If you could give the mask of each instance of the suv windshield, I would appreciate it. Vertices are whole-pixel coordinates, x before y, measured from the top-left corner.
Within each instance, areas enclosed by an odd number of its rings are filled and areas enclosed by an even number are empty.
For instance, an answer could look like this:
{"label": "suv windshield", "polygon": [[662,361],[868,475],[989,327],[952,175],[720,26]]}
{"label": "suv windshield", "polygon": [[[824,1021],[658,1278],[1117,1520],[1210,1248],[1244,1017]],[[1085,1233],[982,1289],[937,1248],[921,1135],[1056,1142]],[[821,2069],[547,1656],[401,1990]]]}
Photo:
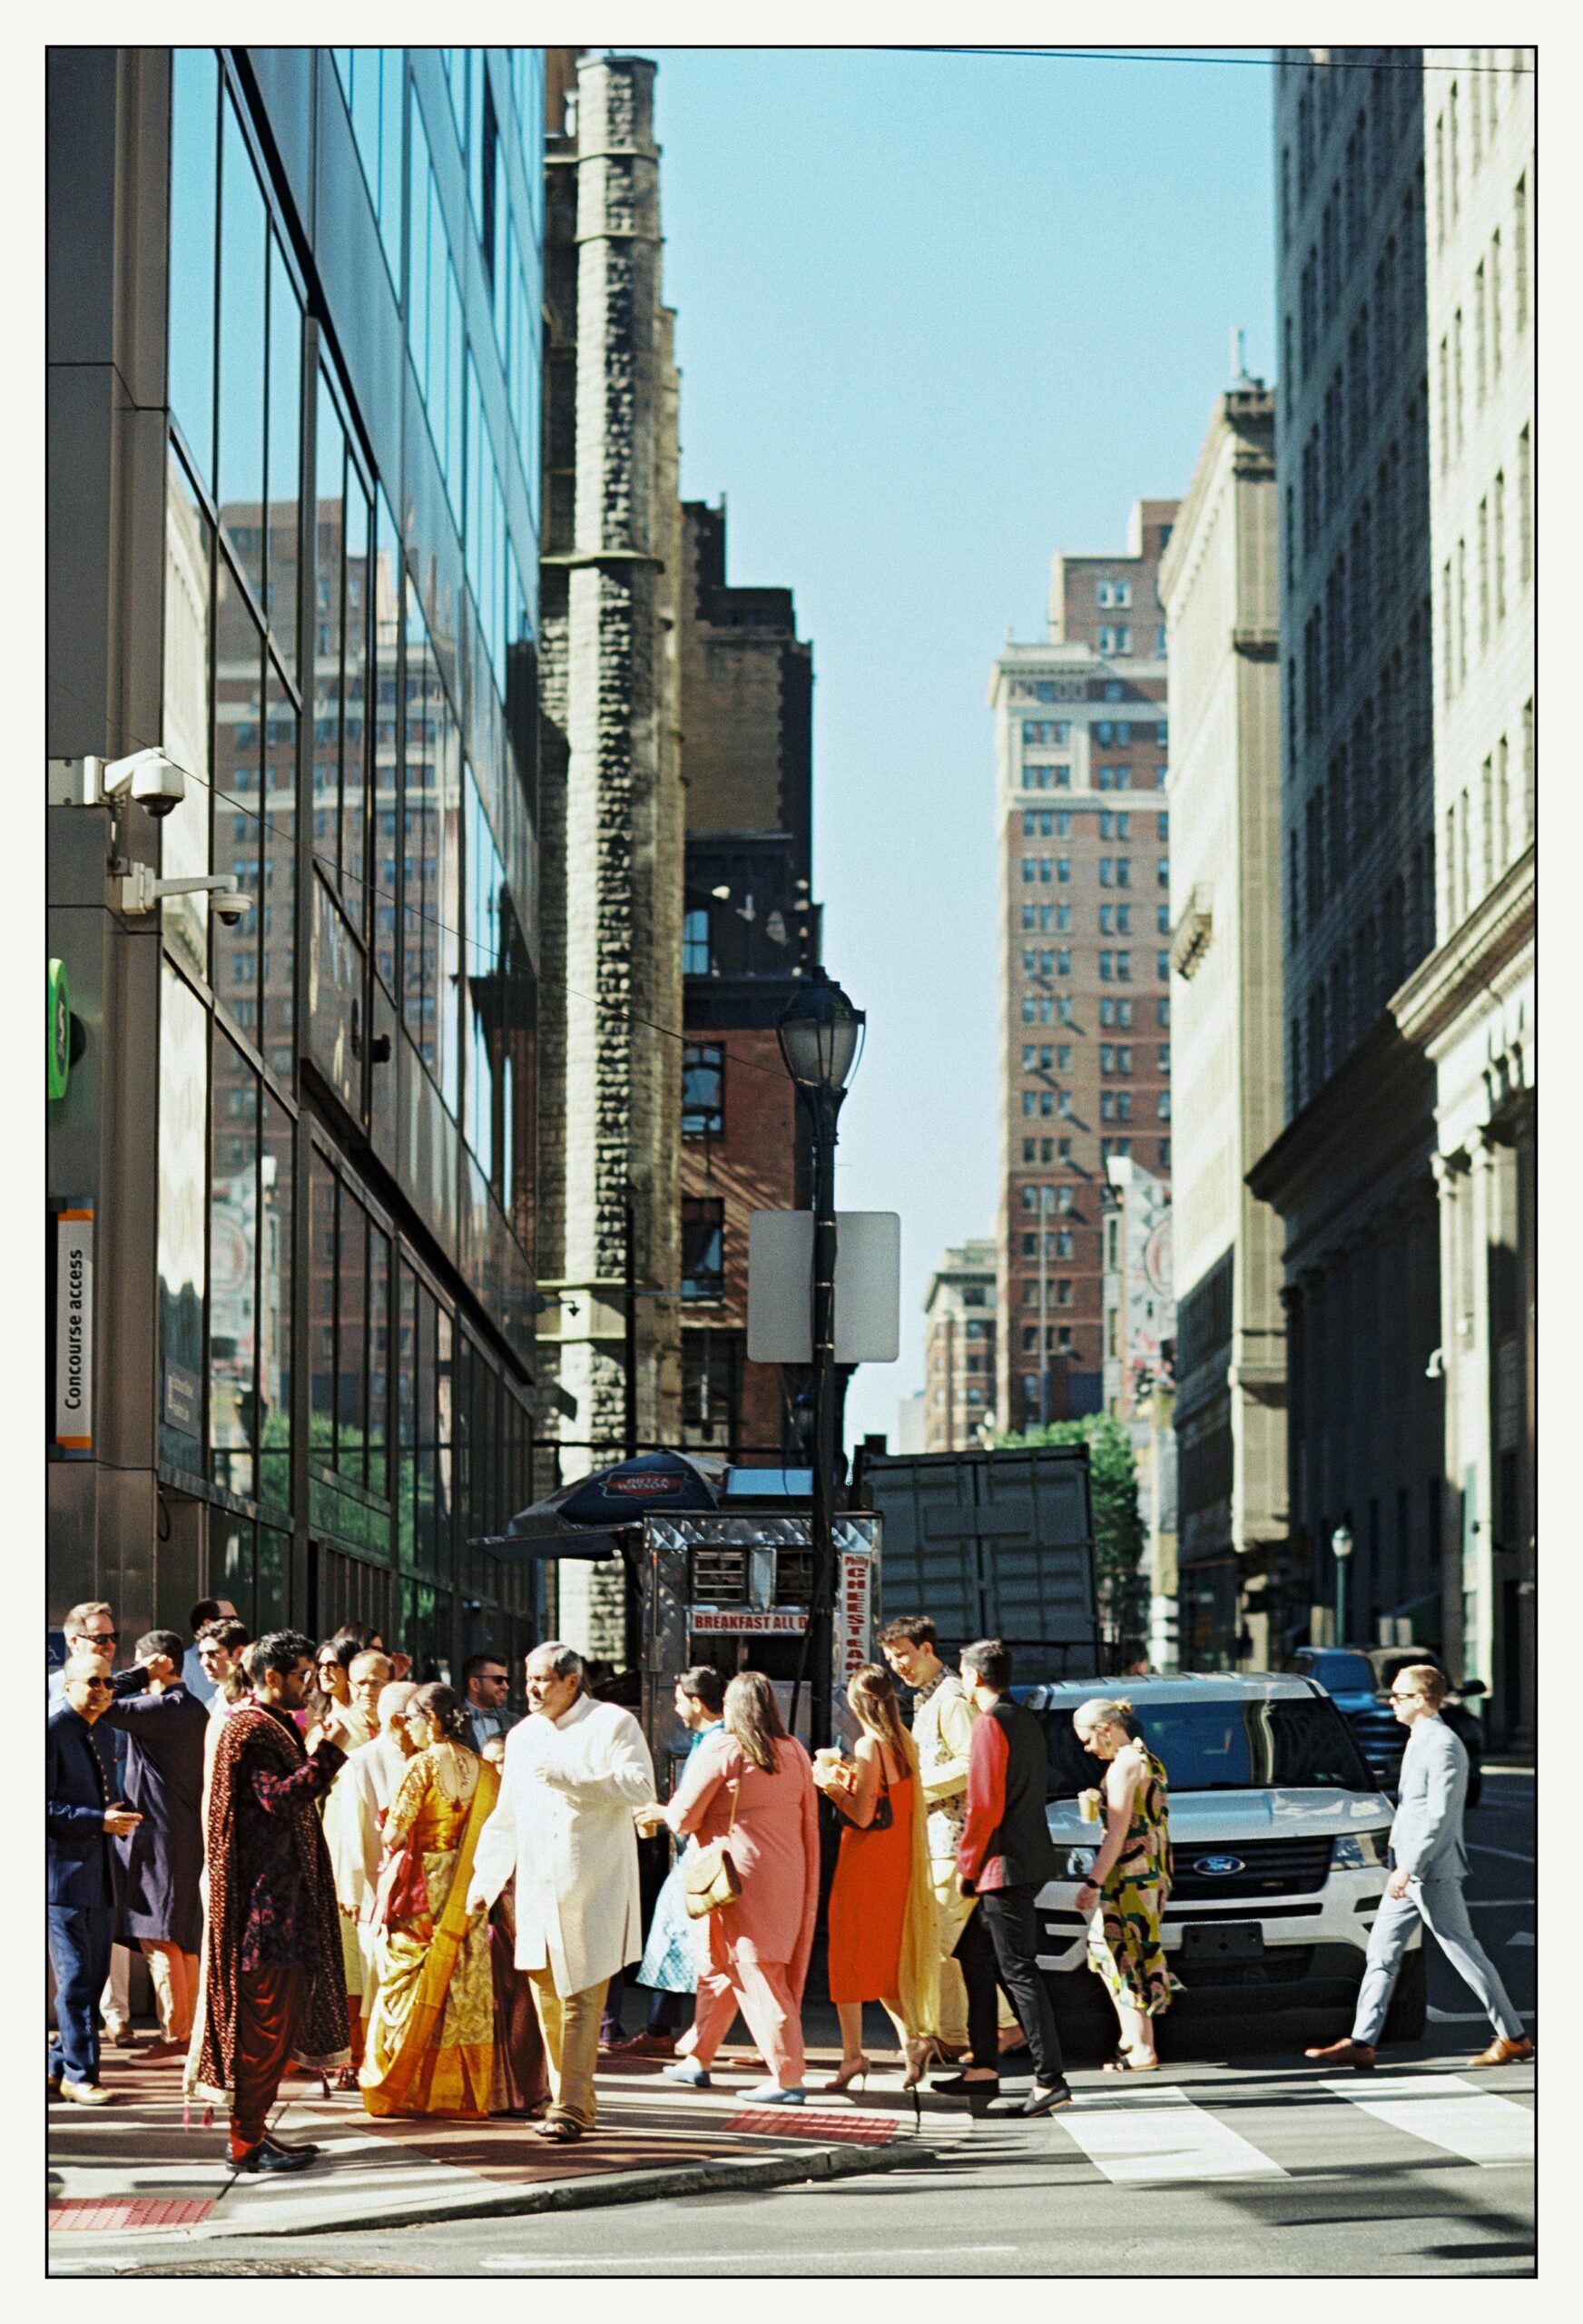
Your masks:
{"label": "suv windshield", "polygon": [[1313,1679],[1332,1694],[1338,1692],[1375,1691],[1376,1682],[1373,1666],[1362,1654],[1341,1651],[1324,1651],[1293,1660],[1286,1667],[1287,1672]]}
{"label": "suv windshield", "polygon": [[[1325,1787],[1368,1792],[1377,1787],[1347,1725],[1330,1700],[1310,1698],[1160,1704],[1136,1715],[1130,1724],[1165,1767],[1172,1792],[1288,1787]],[[1104,1766],[1077,1742],[1068,1708],[1037,1711],[1046,1736],[1048,1799],[1067,1798],[1101,1780]]]}

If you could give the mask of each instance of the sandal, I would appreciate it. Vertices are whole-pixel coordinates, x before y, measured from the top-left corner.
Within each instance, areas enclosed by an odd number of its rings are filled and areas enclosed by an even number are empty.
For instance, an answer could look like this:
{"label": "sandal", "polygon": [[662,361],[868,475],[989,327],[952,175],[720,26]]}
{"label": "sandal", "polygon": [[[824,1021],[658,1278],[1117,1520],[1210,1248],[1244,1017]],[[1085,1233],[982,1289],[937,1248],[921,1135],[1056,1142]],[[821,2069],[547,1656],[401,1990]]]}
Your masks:
{"label": "sandal", "polygon": [[1107,2073],[1157,2072],[1159,2065],[1157,2055],[1141,2063],[1134,2059],[1124,2048],[1119,2047],[1105,2063],[1102,2070]]}
{"label": "sandal", "polygon": [[567,2117],[553,2116],[536,2122],[532,2126],[536,2135],[546,2142],[570,2143],[580,2140],[583,2134],[582,2125]]}

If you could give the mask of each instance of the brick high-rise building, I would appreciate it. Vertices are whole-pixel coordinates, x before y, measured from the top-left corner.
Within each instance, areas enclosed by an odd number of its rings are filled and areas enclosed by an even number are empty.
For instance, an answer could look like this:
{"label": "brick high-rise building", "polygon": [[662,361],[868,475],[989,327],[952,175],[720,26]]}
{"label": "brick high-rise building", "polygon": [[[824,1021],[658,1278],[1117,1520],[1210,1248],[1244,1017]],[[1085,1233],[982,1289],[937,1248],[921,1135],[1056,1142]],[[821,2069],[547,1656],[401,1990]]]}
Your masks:
{"label": "brick high-rise building", "polygon": [[996,1282],[998,1246],[987,1237],[947,1249],[931,1277],[926,1299],[924,1440],[920,1449],[930,1452],[976,1448],[984,1441],[996,1421]]}
{"label": "brick high-rise building", "polygon": [[999,842],[1001,1120],[997,1413],[1010,1430],[1102,1408],[1101,1193],[1110,1156],[1132,1156],[1161,1177],[1170,1173],[1168,832],[1165,615],[1157,596],[1157,568],[1178,504],[1171,499],[1135,503],[1125,555],[1055,556],[1047,643],[1008,645],[995,664],[988,697],[998,725],[996,812]]}
{"label": "brick high-rise building", "polygon": [[682,755],[686,784],[685,903],[682,941],[685,1043],[681,1098],[682,1444],[725,1451],[751,1464],[774,1457],[792,1441],[781,1365],[749,1363],[746,1353],[748,1220],[754,1210],[799,1208],[807,1202],[808,1126],[781,1055],[776,1026],[800,980],[819,959],[819,911],[811,901],[811,646],[798,638],[792,591],[727,584],[725,508],[684,504],[679,645]]}

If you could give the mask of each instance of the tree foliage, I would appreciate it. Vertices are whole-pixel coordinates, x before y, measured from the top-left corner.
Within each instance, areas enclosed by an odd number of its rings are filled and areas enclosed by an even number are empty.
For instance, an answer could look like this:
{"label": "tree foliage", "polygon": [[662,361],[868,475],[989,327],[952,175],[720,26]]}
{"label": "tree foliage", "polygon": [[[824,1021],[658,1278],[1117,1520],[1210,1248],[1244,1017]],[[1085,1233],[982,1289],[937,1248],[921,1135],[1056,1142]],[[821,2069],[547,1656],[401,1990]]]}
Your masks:
{"label": "tree foliage", "polygon": [[1147,1628],[1148,1583],[1141,1566],[1145,1544],[1140,1509],[1134,1448],[1126,1423],[1109,1414],[1094,1414],[1030,1428],[1021,1434],[998,1436],[999,1445],[1019,1448],[1082,1443],[1088,1445],[1095,1536],[1096,1581],[1102,1621],[1113,1639],[1141,1633]]}

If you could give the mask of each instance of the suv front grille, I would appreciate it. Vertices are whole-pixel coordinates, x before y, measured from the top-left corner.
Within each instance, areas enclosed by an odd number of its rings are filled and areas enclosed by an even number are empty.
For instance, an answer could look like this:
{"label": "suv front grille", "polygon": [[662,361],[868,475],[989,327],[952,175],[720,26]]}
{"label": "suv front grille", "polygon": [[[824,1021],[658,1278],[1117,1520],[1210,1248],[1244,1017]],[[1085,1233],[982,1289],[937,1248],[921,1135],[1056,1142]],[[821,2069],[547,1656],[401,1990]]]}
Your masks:
{"label": "suv front grille", "polygon": [[[1265,1838],[1222,1843],[1205,1841],[1175,1845],[1172,1899],[1254,1897],[1310,1894],[1324,1886],[1330,1865],[1332,1843],[1328,1836],[1285,1838]],[[1208,1871],[1204,1865],[1236,1865],[1235,1870]]]}

